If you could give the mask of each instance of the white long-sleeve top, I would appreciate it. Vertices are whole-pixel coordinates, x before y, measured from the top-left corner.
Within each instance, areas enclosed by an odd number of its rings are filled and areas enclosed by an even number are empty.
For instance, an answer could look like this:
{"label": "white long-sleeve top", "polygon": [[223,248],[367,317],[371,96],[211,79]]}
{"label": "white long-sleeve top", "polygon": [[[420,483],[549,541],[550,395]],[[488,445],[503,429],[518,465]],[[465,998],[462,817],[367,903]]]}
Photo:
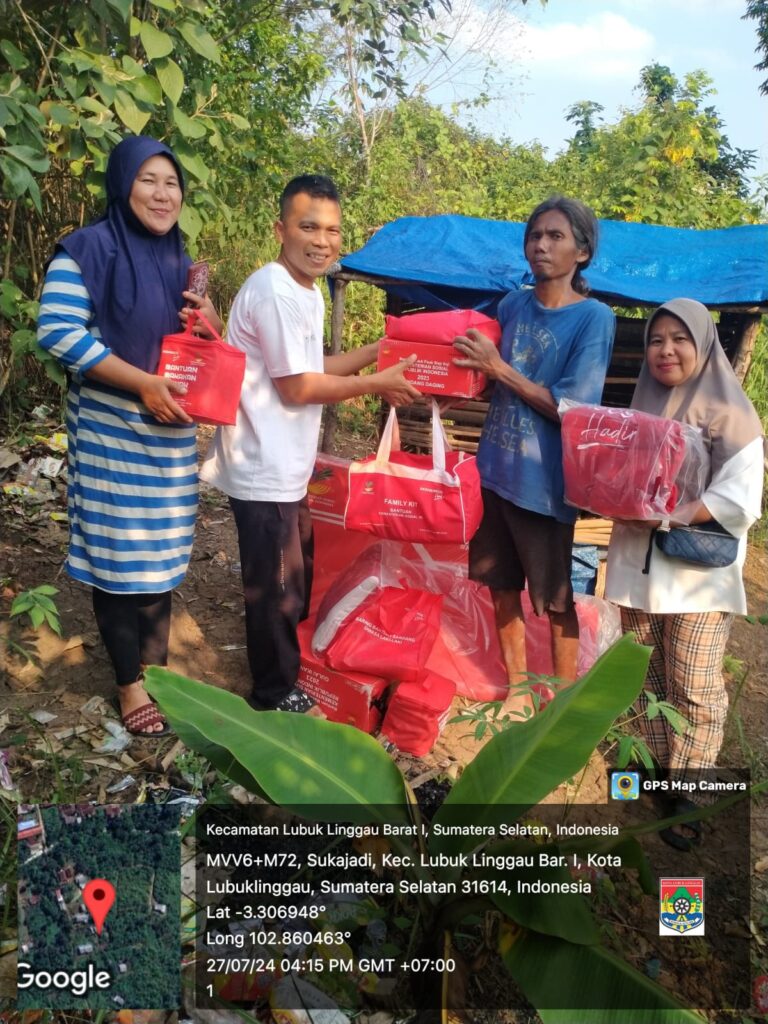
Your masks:
{"label": "white long-sleeve top", "polygon": [[647,575],[643,573],[651,540],[651,528],[640,524],[614,523],[608,556],[605,596],[614,603],[654,614],[675,614],[717,611],[744,614],[747,610],[742,570],[746,556],[748,528],[760,517],[764,466],[763,438],[758,437],[726,462],[714,476],[702,496],[702,501],[721,525],[739,539],[738,556],[733,564],[722,568],[694,566],[668,557],[653,544]]}

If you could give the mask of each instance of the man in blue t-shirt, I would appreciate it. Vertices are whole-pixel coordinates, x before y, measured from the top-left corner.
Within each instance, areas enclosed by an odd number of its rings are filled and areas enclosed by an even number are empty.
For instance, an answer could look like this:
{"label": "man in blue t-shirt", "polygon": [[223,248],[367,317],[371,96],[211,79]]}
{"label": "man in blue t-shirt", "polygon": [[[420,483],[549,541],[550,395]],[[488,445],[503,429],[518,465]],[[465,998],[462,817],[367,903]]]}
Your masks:
{"label": "man in blue t-shirt", "polygon": [[531,704],[528,693],[514,688],[526,683],[525,623],[520,596],[526,585],[536,615],[547,613],[551,622],[554,674],[561,679],[575,681],[578,649],[578,626],[570,577],[575,510],[564,503],[560,424],[557,407],[562,397],[585,403],[599,403],[612,348],[616,319],[608,306],[587,297],[581,273],[595,255],[598,225],[591,211],[579,201],[555,196],[539,205],[528,219],[524,237],[525,254],[536,282],[534,289],[511,292],[501,302],[497,313],[503,332],[499,351],[487,337],[472,329],[453,343],[463,358],[454,359],[457,365],[479,369],[495,384],[478,451],[477,462],[483,488],[484,518],[470,545],[469,575],[491,589],[500,643],[511,687],[504,711],[520,712]]}

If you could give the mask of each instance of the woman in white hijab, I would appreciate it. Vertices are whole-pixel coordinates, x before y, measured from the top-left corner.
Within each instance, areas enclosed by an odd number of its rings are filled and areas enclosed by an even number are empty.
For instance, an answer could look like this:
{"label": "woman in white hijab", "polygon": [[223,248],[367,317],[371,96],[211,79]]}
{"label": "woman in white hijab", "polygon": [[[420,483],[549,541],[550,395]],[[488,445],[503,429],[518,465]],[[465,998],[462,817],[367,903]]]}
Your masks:
{"label": "woman in white hijab", "polygon": [[[608,554],[606,597],[621,606],[623,628],[636,634],[639,642],[653,647],[646,685],[658,698],[674,705],[690,724],[685,734],[677,734],[662,715],[640,718],[645,737],[659,766],[672,778],[715,766],[721,743],[728,702],[721,667],[734,614],[746,613],[746,600],[742,577],[748,528],[760,517],[764,453],[761,422],[738,381],[720,343],[712,317],[704,305],[689,299],[676,299],[662,305],[648,320],[645,333],[645,359],[630,407],[691,425],[701,431],[710,455],[710,476],[701,498],[687,518],[692,524],[716,521],[739,540],[736,559],[727,567],[697,566],[666,555],[653,542],[654,523],[615,522]],[[698,821],[661,831],[662,839],[685,851],[701,837]],[[692,808],[690,802],[679,800],[669,809],[676,814]],[[641,698],[639,711],[645,711],[646,699]]]}

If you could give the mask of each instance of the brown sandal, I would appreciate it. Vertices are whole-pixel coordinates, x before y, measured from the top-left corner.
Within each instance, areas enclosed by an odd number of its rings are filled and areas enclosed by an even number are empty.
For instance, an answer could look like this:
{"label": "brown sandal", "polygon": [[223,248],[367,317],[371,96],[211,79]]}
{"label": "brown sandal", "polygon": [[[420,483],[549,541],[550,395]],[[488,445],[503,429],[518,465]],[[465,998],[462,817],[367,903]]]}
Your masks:
{"label": "brown sandal", "polygon": [[[171,731],[169,724],[151,701],[125,715],[121,715],[123,727],[133,735],[151,738],[168,735]],[[151,727],[160,724],[164,727],[160,730],[152,730]]]}

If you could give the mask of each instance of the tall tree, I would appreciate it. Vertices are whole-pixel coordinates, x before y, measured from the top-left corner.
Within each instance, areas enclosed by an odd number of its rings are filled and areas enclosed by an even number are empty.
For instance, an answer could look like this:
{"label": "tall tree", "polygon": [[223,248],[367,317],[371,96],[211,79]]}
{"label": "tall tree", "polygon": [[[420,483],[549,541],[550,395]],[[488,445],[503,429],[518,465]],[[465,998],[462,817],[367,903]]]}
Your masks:
{"label": "tall tree", "polygon": [[[758,44],[754,50],[763,58],[754,66],[757,71],[768,71],[768,0],[748,0],[746,12],[742,17],[744,20],[749,19],[757,21],[757,28]],[[768,77],[760,85],[760,93],[768,96]]]}

